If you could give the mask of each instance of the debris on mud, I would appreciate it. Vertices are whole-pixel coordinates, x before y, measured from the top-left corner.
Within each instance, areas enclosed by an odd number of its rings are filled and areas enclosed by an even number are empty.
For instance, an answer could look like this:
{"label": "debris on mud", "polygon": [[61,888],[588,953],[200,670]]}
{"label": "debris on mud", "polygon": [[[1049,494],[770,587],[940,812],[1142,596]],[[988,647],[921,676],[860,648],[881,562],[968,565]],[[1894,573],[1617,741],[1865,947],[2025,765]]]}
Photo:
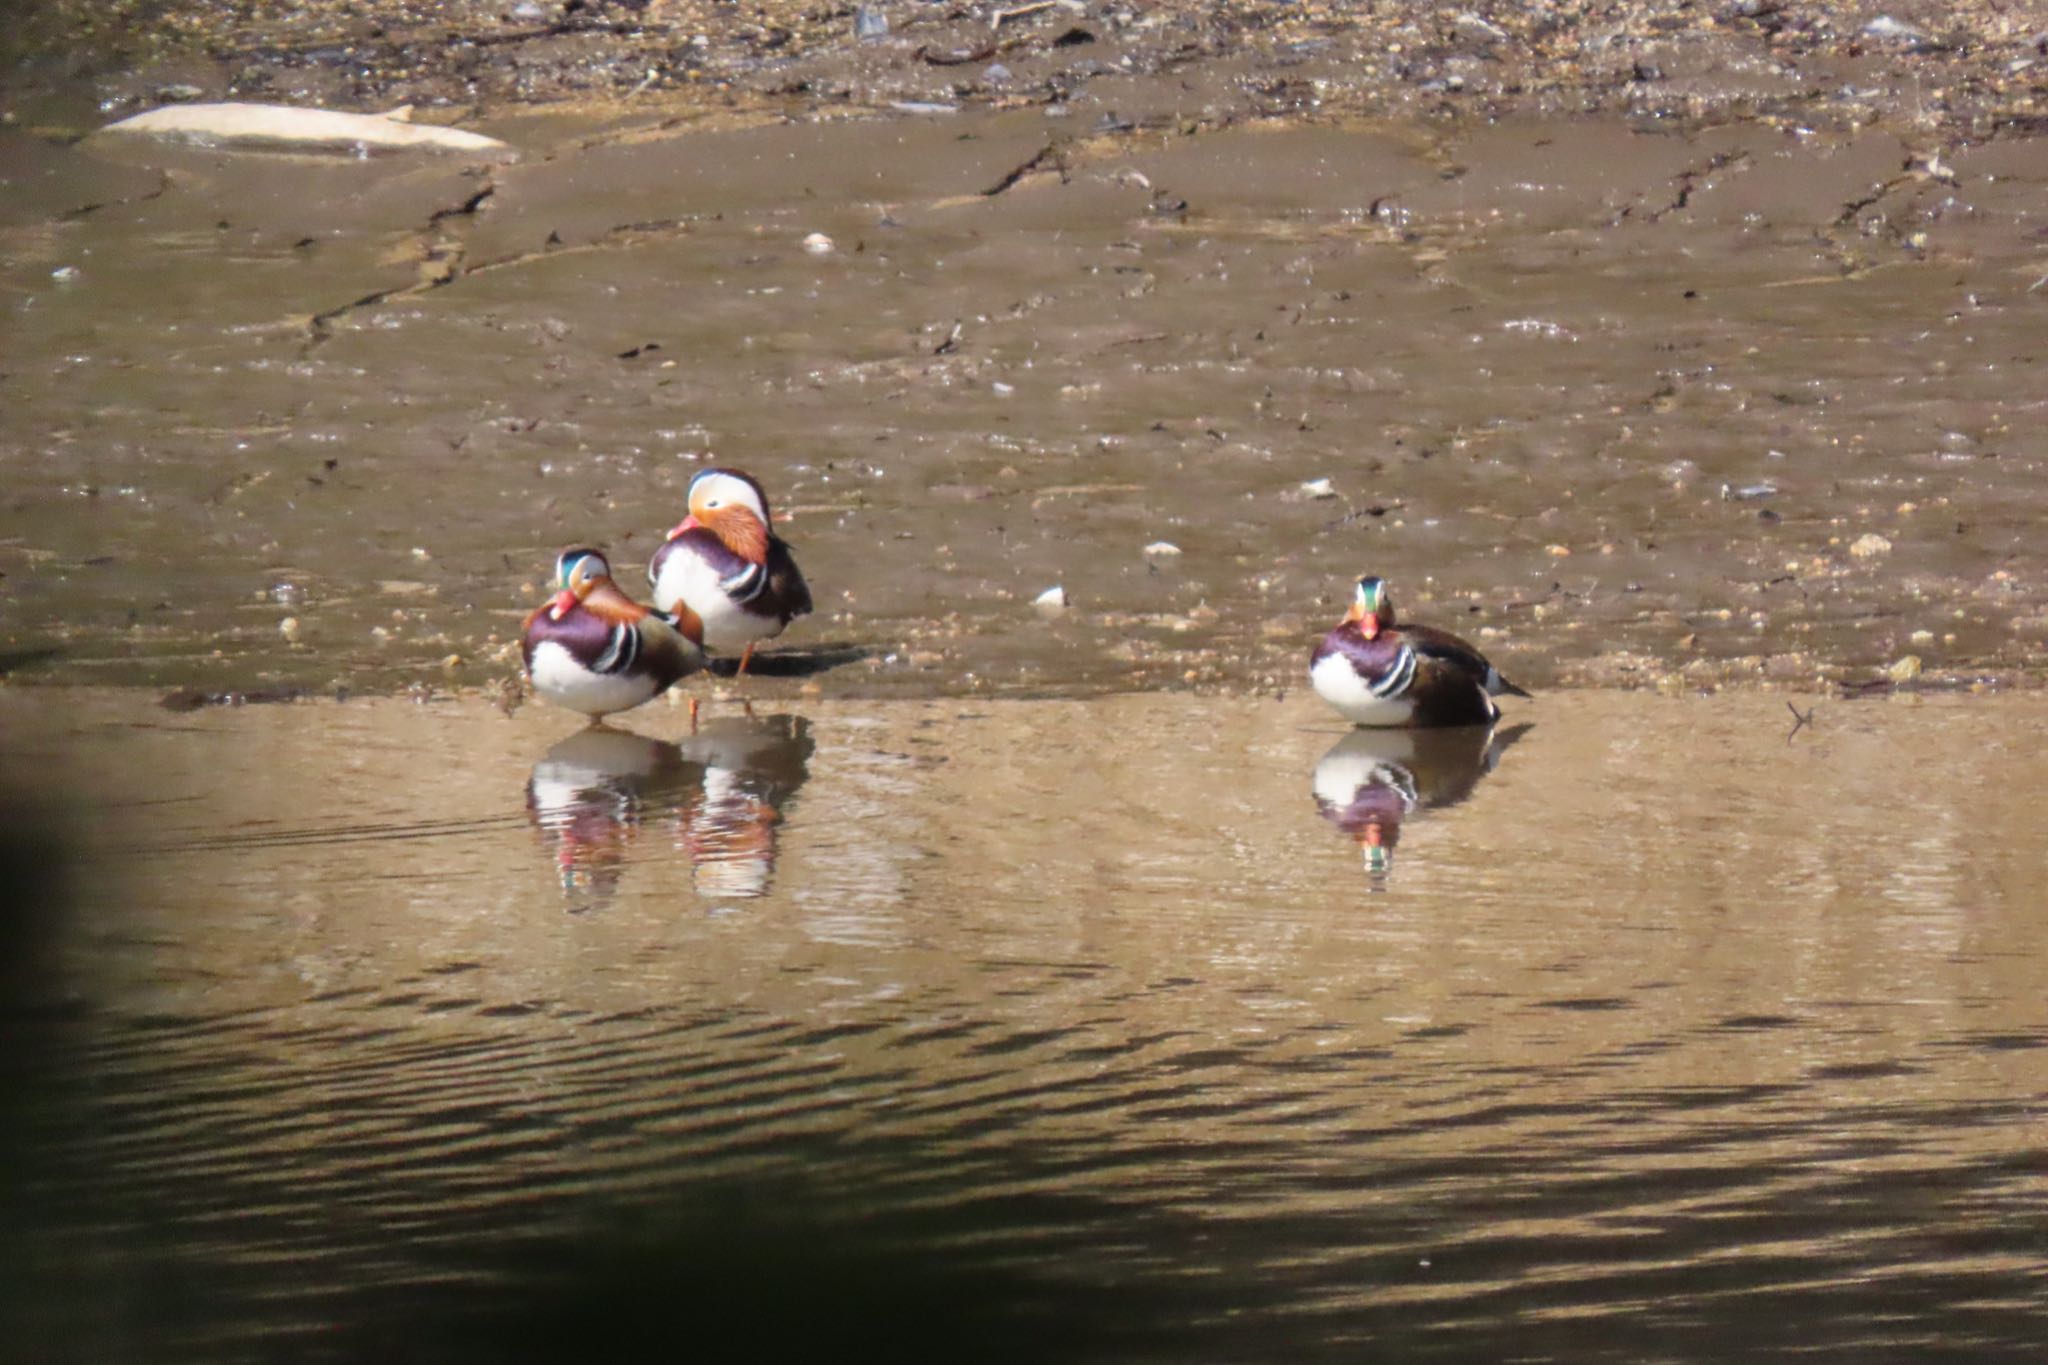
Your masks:
{"label": "debris on mud", "polygon": [[1661,118],[1815,120],[1845,126],[1879,119],[1988,132],[2047,119],[2039,12],[1990,0],[1874,6],[1633,0],[1622,6],[1457,0],[1371,5],[1086,1],[1053,4],[841,5],[771,0],[740,6],[681,0],[625,5],[489,0],[302,0],[251,8],[188,0],[108,7],[97,0],[29,0],[0,41],[14,69],[87,71],[101,80],[109,113],[200,99],[260,100],[366,109],[402,104],[461,107],[628,100],[729,109],[757,105],[1041,105],[1069,116],[1127,117],[1093,91],[1157,78],[1180,93],[1146,118],[1212,122],[1280,114],[1442,117],[1614,113]]}

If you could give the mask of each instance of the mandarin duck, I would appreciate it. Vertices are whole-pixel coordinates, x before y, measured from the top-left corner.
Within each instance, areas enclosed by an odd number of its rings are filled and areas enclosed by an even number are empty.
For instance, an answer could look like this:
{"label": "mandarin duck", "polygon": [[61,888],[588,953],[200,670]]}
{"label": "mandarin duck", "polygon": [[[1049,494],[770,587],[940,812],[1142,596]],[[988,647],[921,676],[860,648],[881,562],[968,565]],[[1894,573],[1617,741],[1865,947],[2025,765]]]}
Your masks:
{"label": "mandarin duck", "polygon": [[671,530],[648,564],[655,606],[663,611],[689,609],[703,622],[703,643],[714,650],[743,649],[737,672],[743,676],[758,642],[779,635],[792,619],[812,611],[812,597],[787,545],[774,534],[766,496],[757,480],[737,469],[711,468],[700,471],[689,483],[686,518]]}
{"label": "mandarin duck", "polygon": [[597,724],[607,715],[640,706],[704,665],[701,622],[685,607],[670,615],[634,602],[612,582],[607,560],[595,549],[580,548],[564,551],[557,559],[555,596],[527,616],[522,631],[522,654],[535,693],[554,704],[588,715]]}
{"label": "mandarin duck", "polygon": [[1378,576],[1359,579],[1354,600],[1345,620],[1327,634],[1311,655],[1310,679],[1317,694],[1354,725],[1372,727],[1488,725],[1501,714],[1493,698],[1504,693],[1528,698],[1530,694],[1508,680],[1473,646],[1448,632],[1427,626],[1398,624],[1390,594]]}

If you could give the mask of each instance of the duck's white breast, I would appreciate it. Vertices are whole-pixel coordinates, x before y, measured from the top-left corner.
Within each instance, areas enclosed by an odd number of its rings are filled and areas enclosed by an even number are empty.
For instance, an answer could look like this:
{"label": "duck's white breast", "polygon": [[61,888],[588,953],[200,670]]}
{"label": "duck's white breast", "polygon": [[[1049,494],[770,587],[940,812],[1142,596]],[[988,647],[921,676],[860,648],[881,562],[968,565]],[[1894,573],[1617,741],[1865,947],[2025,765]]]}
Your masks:
{"label": "duck's white breast", "polygon": [[669,554],[653,587],[654,606],[663,611],[673,611],[678,602],[687,604],[703,623],[703,645],[714,650],[731,650],[779,634],[783,623],[771,616],[760,616],[746,610],[726,593],[717,570],[700,556],[685,549]]}
{"label": "duck's white breast", "polygon": [[565,647],[554,641],[543,641],[534,651],[530,675],[536,693],[553,704],[591,716],[602,716],[636,707],[656,695],[657,688],[651,678],[594,673],[577,662]]}
{"label": "duck's white breast", "polygon": [[1330,653],[1314,664],[1311,671],[1311,683],[1318,696],[1354,724],[1372,727],[1398,727],[1410,724],[1415,704],[1406,697],[1383,698],[1373,694],[1345,656],[1340,653]]}

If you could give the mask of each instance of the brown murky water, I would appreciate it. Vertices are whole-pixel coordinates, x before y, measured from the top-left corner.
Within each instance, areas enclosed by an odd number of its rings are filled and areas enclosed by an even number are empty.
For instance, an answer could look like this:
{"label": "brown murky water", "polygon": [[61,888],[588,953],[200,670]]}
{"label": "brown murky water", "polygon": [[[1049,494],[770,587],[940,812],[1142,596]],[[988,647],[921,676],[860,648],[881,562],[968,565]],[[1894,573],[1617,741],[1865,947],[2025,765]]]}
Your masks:
{"label": "brown murky water", "polygon": [[[2040,348],[2048,172],[2038,139],[2014,136],[1941,152],[1880,129],[1848,134],[1564,123],[1428,128],[1245,127],[1199,136],[1074,122],[1030,113],[781,124],[601,127],[537,115],[491,124],[526,154],[498,168],[53,144],[0,128],[10,189],[0,226],[7,357],[0,383],[0,605],[11,652],[56,651],[20,675],[75,682],[373,687],[486,682],[508,670],[509,633],[556,548],[597,539],[630,565],[676,517],[686,477],[707,458],[754,469],[776,494],[823,608],[790,643],[858,646],[871,656],[832,675],[832,693],[1079,693],[1192,683],[1239,692],[1296,685],[1301,653],[1363,570],[1389,576],[1404,604],[1466,629],[1534,683],[1856,682],[1914,656],[1933,682],[2036,677],[2048,631],[2039,522],[2048,503]],[[1026,604],[1058,583],[1076,607],[1048,624]],[[1151,115],[1171,90],[1144,85],[1129,112]]]}
{"label": "brown murky water", "polygon": [[[714,712],[693,738],[678,708],[642,712],[637,734],[579,732],[559,713],[392,700],[170,713],[131,694],[19,689],[0,696],[0,754],[70,821],[90,865],[15,1017],[8,1141],[37,1250],[12,1276],[45,1359],[518,1358],[563,1331],[583,1350],[725,1331],[774,1356],[948,1329],[947,1309],[1022,1296],[1055,1316],[989,1330],[991,1359],[2037,1359],[2048,1275],[2048,1008],[2042,1003],[2044,707],[2032,697],[1823,703],[1797,734],[1781,700],[1578,692],[1521,704],[1492,740],[1344,734],[1306,698],[846,701]],[[825,1298],[807,1306],[733,1284],[789,1263]],[[865,1309],[827,1290],[884,1264]],[[54,792],[114,794],[87,810]]]}

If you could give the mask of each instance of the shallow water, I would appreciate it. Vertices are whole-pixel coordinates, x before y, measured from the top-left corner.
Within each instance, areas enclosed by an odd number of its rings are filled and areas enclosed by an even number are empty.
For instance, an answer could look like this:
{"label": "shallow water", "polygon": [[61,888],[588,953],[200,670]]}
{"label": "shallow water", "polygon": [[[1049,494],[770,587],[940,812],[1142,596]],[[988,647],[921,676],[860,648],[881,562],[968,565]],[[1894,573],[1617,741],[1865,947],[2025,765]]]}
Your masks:
{"label": "shallow water", "polygon": [[46,943],[24,946],[6,1124],[18,1222],[37,1250],[12,1272],[7,1310],[42,1359],[501,1358],[670,1337],[861,1357],[862,1343],[987,1330],[991,1358],[1668,1360],[2034,1358],[2048,1333],[2048,1013],[2041,996],[2046,707],[2029,698],[1821,703],[1797,733],[1781,700],[1573,693],[1517,705],[1491,742],[1346,735],[1309,698],[872,701],[712,708],[694,739],[679,707],[643,710],[632,734],[581,733],[559,712],[378,700],[171,713],[132,693],[0,692],[0,774],[72,818],[76,895]]}

